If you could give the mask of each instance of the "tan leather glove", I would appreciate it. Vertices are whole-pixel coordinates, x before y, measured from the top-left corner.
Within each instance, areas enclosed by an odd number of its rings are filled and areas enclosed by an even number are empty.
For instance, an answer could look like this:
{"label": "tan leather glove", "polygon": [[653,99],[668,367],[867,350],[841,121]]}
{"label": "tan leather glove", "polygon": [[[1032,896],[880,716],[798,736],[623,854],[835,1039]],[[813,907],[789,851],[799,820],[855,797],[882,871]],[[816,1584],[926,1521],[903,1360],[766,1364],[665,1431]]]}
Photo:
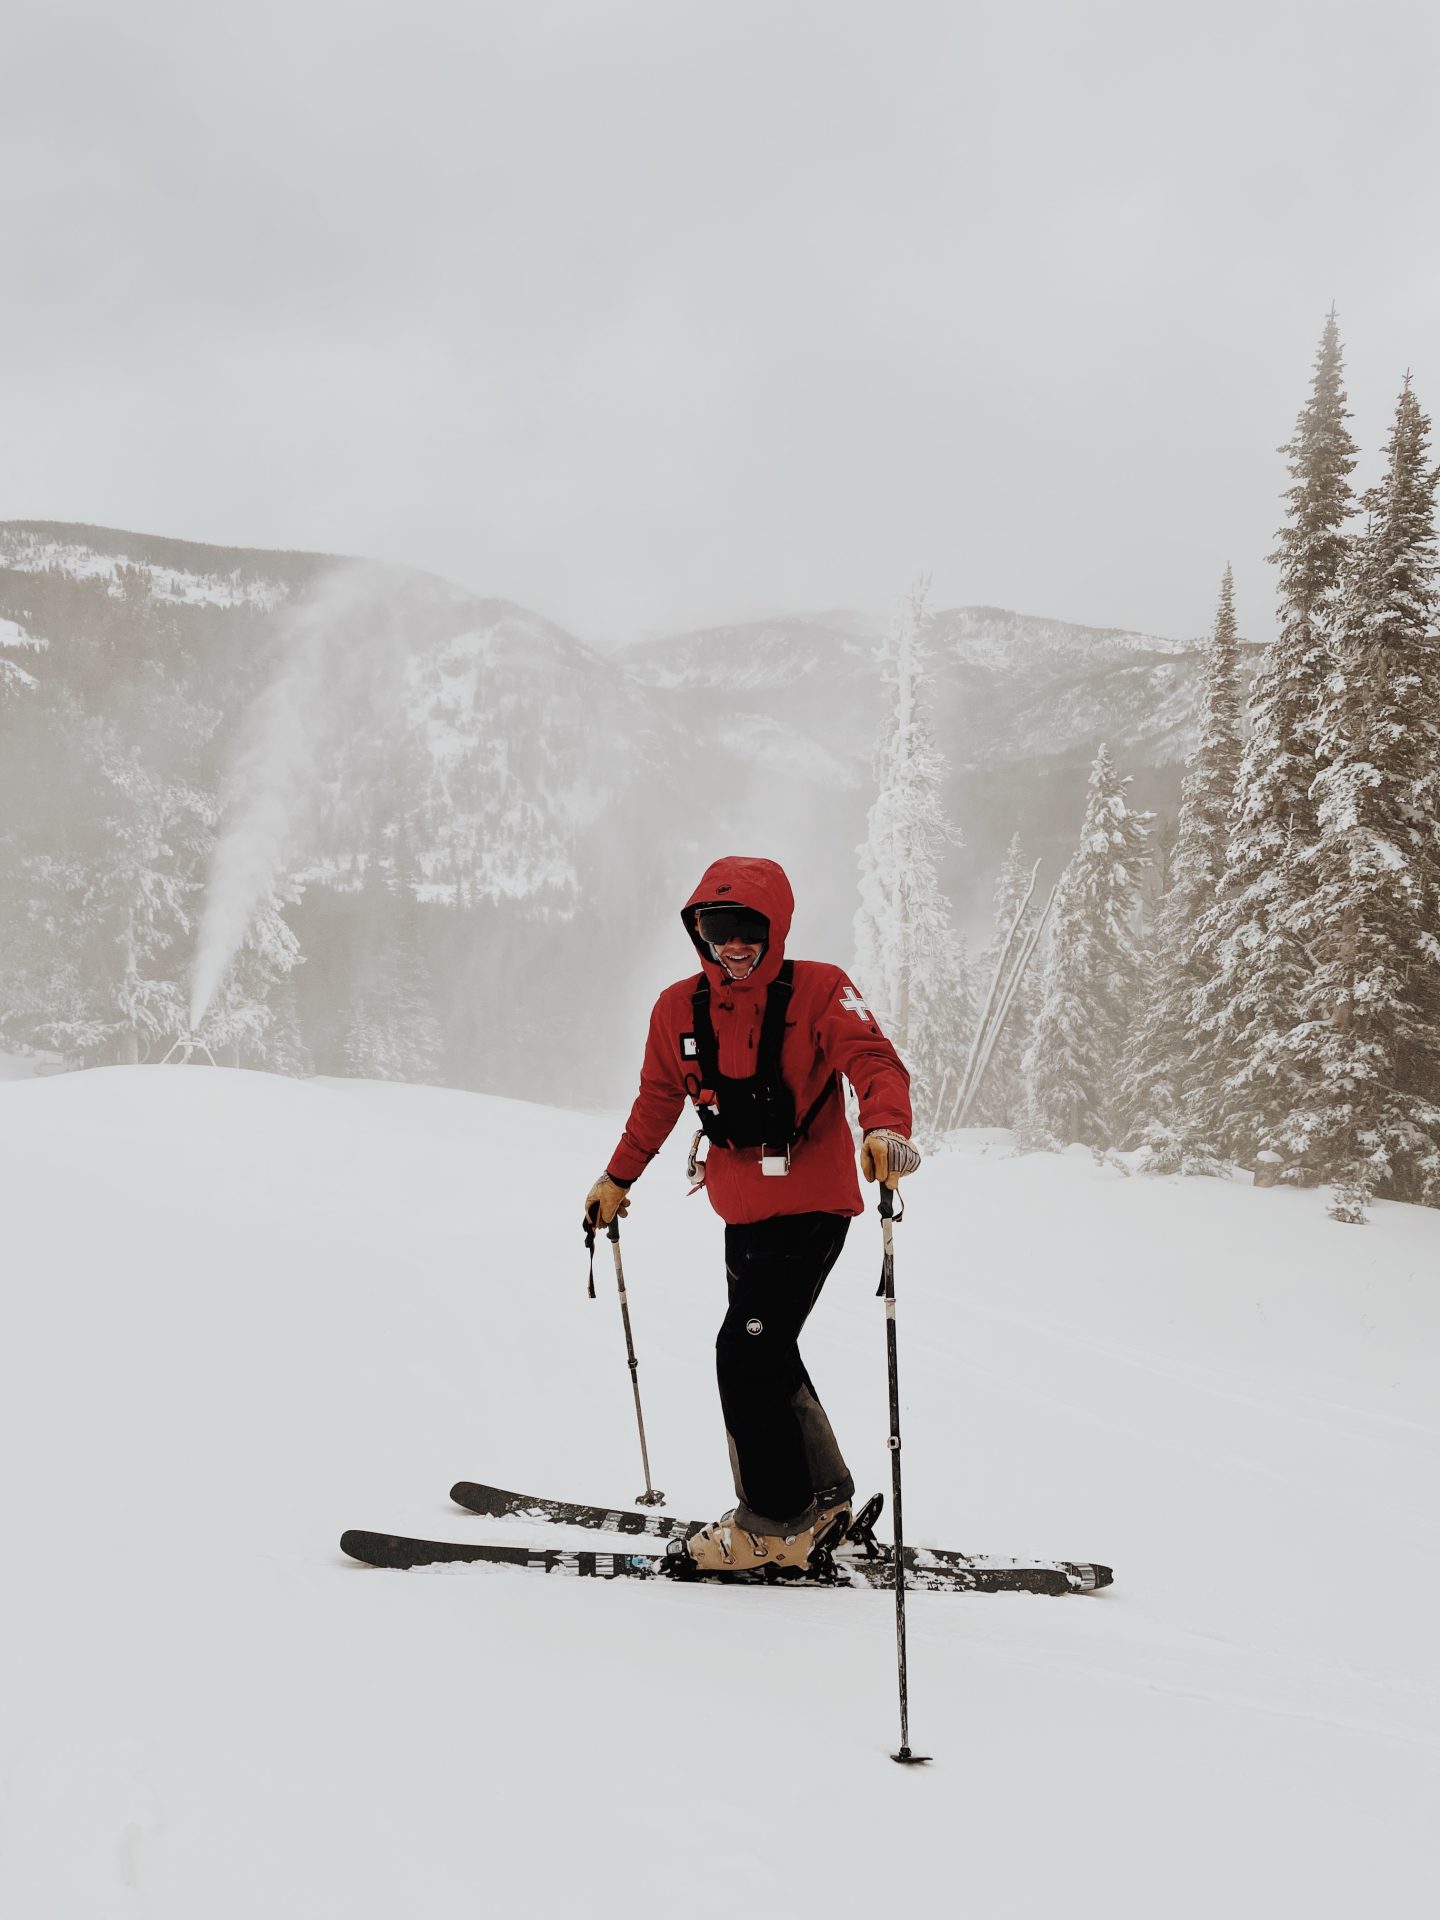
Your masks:
{"label": "tan leather glove", "polygon": [[890,1129],[879,1129],[865,1134],[861,1150],[861,1169],[867,1181],[879,1180],[888,1187],[895,1188],[901,1178],[917,1169],[921,1163],[921,1155],[905,1135]]}
{"label": "tan leather glove", "polygon": [[605,1172],[595,1181],[586,1197],[584,1212],[584,1225],[597,1230],[607,1228],[618,1214],[622,1218],[628,1214],[629,1208],[628,1190],[617,1183]]}

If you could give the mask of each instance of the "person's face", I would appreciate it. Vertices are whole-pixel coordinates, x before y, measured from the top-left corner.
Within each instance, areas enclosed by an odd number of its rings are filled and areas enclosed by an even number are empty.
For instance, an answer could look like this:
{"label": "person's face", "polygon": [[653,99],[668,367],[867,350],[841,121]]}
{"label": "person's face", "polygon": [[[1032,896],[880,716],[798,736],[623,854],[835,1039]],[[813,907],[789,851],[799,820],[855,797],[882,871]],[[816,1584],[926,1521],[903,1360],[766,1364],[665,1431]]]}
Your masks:
{"label": "person's face", "polygon": [[751,944],[733,936],[720,945],[717,951],[719,960],[733,980],[743,980],[752,972],[759,961],[763,949],[760,943]]}
{"label": "person's face", "polygon": [[698,912],[696,926],[698,933],[732,980],[743,980],[753,972],[763,952],[768,930],[768,921],[764,915],[746,906],[704,906]]}

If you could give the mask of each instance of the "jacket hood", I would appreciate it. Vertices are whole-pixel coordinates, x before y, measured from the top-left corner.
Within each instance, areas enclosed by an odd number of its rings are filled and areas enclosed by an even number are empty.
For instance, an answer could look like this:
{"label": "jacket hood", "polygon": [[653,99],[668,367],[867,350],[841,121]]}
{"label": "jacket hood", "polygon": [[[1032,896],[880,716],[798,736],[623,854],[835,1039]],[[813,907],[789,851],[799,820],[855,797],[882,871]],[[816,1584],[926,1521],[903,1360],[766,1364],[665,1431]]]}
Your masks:
{"label": "jacket hood", "polygon": [[[702,967],[712,987],[765,988],[774,980],[785,957],[785,944],[794,911],[794,899],[788,878],[778,863],[760,857],[728,856],[711,863],[682,910],[682,922],[699,955]],[[744,906],[765,915],[770,923],[769,941],[753,974],[740,983],[732,982],[725,969],[712,959],[708,948],[698,937],[694,923],[699,906]]]}

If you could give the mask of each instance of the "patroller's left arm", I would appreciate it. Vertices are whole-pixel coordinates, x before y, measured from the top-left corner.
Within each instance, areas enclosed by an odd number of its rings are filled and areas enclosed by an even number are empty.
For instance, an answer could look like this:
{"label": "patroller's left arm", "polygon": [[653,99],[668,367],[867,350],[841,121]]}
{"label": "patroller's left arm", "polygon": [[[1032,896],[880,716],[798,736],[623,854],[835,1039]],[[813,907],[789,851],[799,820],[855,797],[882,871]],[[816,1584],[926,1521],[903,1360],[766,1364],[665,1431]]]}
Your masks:
{"label": "patroller's left arm", "polygon": [[816,1041],[825,1061],[848,1080],[856,1092],[863,1135],[860,1163],[866,1181],[880,1180],[890,1188],[920,1165],[922,1158],[909,1139],[913,1123],[908,1070],[848,978],[836,969],[834,991],[828,995],[816,1026]]}

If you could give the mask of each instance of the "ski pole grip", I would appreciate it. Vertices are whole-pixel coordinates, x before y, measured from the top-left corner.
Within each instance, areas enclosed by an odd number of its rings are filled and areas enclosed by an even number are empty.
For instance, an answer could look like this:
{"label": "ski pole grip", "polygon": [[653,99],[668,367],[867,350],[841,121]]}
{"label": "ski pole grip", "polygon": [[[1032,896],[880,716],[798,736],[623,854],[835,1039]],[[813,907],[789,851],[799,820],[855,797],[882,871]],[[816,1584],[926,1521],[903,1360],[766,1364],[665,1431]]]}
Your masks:
{"label": "ski pole grip", "polygon": [[880,1190],[878,1202],[878,1210],[882,1218],[892,1218],[894,1213],[894,1189],[882,1183]]}

